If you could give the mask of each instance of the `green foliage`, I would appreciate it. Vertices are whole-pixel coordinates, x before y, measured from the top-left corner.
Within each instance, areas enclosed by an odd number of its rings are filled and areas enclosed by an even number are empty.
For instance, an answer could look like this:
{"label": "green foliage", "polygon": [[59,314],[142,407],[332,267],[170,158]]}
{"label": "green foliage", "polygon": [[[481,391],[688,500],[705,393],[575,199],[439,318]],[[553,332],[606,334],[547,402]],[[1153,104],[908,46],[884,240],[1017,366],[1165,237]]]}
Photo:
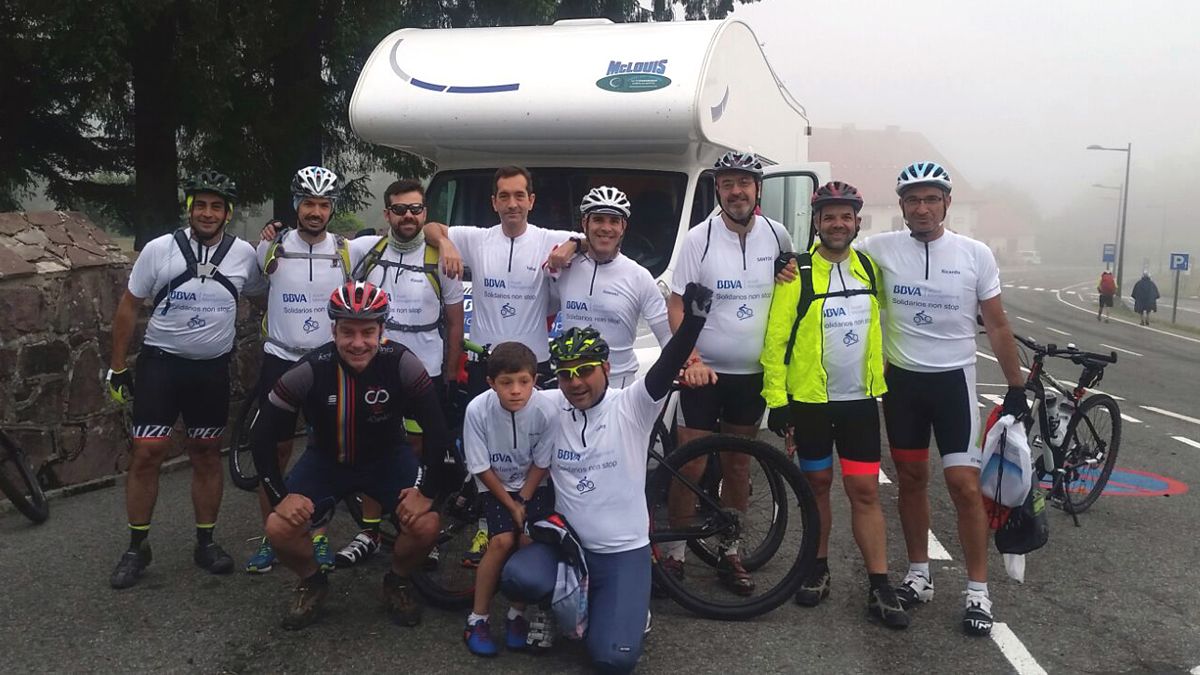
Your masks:
{"label": "green foliage", "polygon": [[329,231],[349,237],[353,237],[355,233],[367,226],[358,216],[351,212],[343,211],[338,211],[331,220],[328,226]]}

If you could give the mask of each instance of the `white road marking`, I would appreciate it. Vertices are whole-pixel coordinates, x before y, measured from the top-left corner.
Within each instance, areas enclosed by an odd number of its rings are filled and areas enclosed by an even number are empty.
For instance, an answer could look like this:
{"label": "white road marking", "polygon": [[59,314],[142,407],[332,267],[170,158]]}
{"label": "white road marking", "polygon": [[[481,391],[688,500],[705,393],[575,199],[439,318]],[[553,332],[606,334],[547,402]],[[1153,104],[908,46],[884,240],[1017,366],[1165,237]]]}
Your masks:
{"label": "white road marking", "polygon": [[1025,285],[1021,285],[1016,288],[1023,290],[1028,290],[1029,288],[1029,286]]}
{"label": "white road marking", "polygon": [[1070,336],[1072,334],[1052,327],[1046,326],[1047,330],[1062,335],[1066,336]]}
{"label": "white road marking", "polygon": [[1176,413],[1152,406],[1144,406],[1138,406],[1146,410],[1196,424],[1200,425],[1200,419]]}
{"label": "white road marking", "polygon": [[1122,419],[1128,422],[1140,424],[1143,423],[1141,420],[1130,416],[1122,412],[1120,415]]}
{"label": "white road marking", "polygon": [[888,477],[884,471],[880,470],[879,475],[879,484],[892,484],[892,481]]}
{"label": "white road marking", "polygon": [[1003,399],[1002,397],[990,394],[980,394],[981,397],[987,400],[995,405],[1003,405]]}
{"label": "white road marking", "polygon": [[1004,622],[995,622],[992,627],[991,638],[997,645],[1010,664],[1019,675],[1047,675],[1047,671],[1042,668],[1012,630]]}
{"label": "white road marking", "polygon": [[[1118,318],[1111,318],[1112,321],[1132,326],[1136,326],[1144,330],[1150,331],[1195,343],[1200,344],[1200,339],[1190,337],[1148,326],[1143,326]],[[1082,307],[1074,304],[1062,298],[1062,293],[1056,294],[1056,298],[1062,303],[1068,306],[1095,316],[1095,309]],[[1064,291],[1065,294],[1075,293],[1073,291]],[[1080,285],[1091,282],[1082,282]],[[1082,299],[1083,294],[1079,294]]]}
{"label": "white road marking", "polygon": [[[931,560],[952,560],[951,556],[935,535],[931,529],[928,534],[928,544],[929,556]],[[884,471],[880,470],[879,475],[879,484],[891,484],[892,482],[885,473]]]}
{"label": "white road marking", "polygon": [[1010,283],[1008,284],[1003,284],[1002,288],[1013,288],[1014,286],[1014,285]]}
{"label": "white road marking", "polygon": [[998,363],[998,359],[991,355],[980,351],[976,351],[976,355],[997,363]]}
{"label": "white road marking", "polygon": [[1059,291],[1059,289],[1049,289],[1048,293],[1049,292],[1054,293],[1058,293]]}
{"label": "white road marking", "polygon": [[1027,323],[1032,324],[1035,322],[1031,320],[1024,317],[1018,316],[1016,316],[1017,319],[1023,321]]}
{"label": "white road marking", "polygon": [[[1190,446],[1195,448],[1200,449],[1200,442],[1185,437],[1179,436],[1172,436],[1173,439]],[[1193,673],[1200,672],[1200,666],[1192,671]]]}
{"label": "white road marking", "polygon": [[1041,292],[1046,290],[1042,287],[1034,287],[1033,290]]}
{"label": "white road marking", "polygon": [[1100,346],[1108,348],[1117,351],[1135,356],[1142,357],[1143,354],[1122,348],[1099,342]]}

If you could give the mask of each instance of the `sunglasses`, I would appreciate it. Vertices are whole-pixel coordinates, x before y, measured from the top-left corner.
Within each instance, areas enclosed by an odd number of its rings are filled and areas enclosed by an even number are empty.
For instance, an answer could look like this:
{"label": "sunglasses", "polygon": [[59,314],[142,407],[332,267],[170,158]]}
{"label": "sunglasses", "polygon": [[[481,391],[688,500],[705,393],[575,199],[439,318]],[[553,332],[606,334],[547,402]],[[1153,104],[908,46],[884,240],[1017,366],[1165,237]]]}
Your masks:
{"label": "sunglasses", "polygon": [[583,378],[589,377],[596,369],[602,365],[602,362],[597,361],[580,364],[572,367],[561,367],[555,370],[556,375],[560,378],[564,379]]}
{"label": "sunglasses", "polygon": [[410,204],[398,203],[387,206],[386,210],[397,216],[403,216],[406,212],[414,215],[418,215],[425,211],[426,205],[416,203]]}

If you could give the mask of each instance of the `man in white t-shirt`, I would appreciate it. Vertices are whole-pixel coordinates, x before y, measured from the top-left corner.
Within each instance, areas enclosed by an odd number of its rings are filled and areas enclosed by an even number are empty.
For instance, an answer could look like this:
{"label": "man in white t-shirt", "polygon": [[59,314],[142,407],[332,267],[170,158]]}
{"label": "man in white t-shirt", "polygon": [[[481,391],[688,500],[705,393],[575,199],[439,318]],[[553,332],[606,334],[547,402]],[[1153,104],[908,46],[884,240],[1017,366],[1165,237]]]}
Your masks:
{"label": "man in white t-shirt", "polygon": [[[225,231],[237,195],[234,181],[215,171],[203,171],[184,184],[189,226],[147,242],[134,264],[126,291],[113,318],[112,351],[107,380],[110,396],[122,404],[128,402],[137,387],[132,414],[132,449],[126,485],[126,506],[131,541],[110,577],[110,585],[118,590],[135,585],[151,561],[149,530],[158,490],[159,471],[169,449],[171,430],[181,415],[188,435],[184,444],[193,468],[192,491],[197,540],[193,558],[196,565],[216,575],[232,572],[233,560],[212,538],[222,496],[221,440],[227,419],[230,387],[229,364],[234,345],[238,295],[244,289],[260,284],[253,246]],[[126,357],[142,303],[152,297],[153,306],[137,361],[136,383],[126,369]]]}
{"label": "man in white t-shirt", "polygon": [[[763,370],[760,360],[774,285],[775,259],[793,248],[786,228],[755,213],[761,187],[762,165],[753,154],[729,152],[715,163],[714,172],[720,213],[693,227],[687,234],[673,271],[668,309],[672,329],[676,331],[683,316],[682,292],[692,281],[714,289],[712,311],[685,369],[680,396],[682,423],[677,431],[680,445],[718,431],[754,438],[766,406],[762,396]],[[722,563],[718,571],[723,584],[740,596],[754,593],[754,582],[741,563],[737,541],[722,542]],[[749,467],[745,457],[722,465],[724,475],[723,504],[746,512],[749,498]],[[671,492],[671,518],[687,519],[695,508],[687,490],[676,489]],[[671,574],[682,575],[683,541],[666,545],[664,563]],[[693,480],[698,479],[705,466],[695,462],[683,470]]]}
{"label": "man in white t-shirt", "polygon": [[946,229],[944,224],[951,201],[952,181],[945,168],[934,162],[916,162],[900,172],[895,188],[908,230],[878,234],[865,239],[860,246],[881,268],[885,293],[884,352],[888,364],[883,404],[888,438],[898,475],[899,509],[911,566],[896,595],[907,608],[933,598],[928,552],[928,536],[930,521],[928,456],[932,431],[942,460],[945,482],[956,509],[959,539],[964,550],[968,582],[962,626],[966,634],[988,635],[993,623],[987,587],[988,524],[980,496],[979,481],[981,459],[975,385],[977,316],[981,316],[991,345],[1008,385],[1003,412],[1019,417],[1029,412],[1017,350],[1000,298],[1001,286],[995,259],[987,245]]}
{"label": "man in white t-shirt", "polygon": [[[512,341],[526,344],[538,359],[539,375],[544,377],[550,374],[547,317],[550,312],[549,282],[541,268],[551,251],[570,237],[569,232],[541,228],[527,221],[535,202],[532,175],[524,167],[506,166],[496,170],[492,206],[500,218],[500,223],[488,228],[469,226],[448,227],[437,223],[428,223],[423,230],[431,246],[439,248],[443,267],[449,276],[456,277],[464,264],[472,270],[472,307],[471,341],[484,345]],[[482,363],[470,362],[468,366],[468,391],[473,395],[487,389],[485,368]]]}
{"label": "man in white t-shirt", "polygon": [[623,389],[636,379],[639,364],[633,349],[639,321],[644,319],[662,347],[671,336],[665,301],[648,270],[623,254],[620,249],[631,213],[630,203],[624,192],[612,186],[600,186],[588,191],[581,203],[581,227],[586,239],[576,244],[576,239],[565,243],[557,254],[571,252],[580,244],[587,250],[574,256],[564,268],[557,270],[552,260],[547,272],[558,297],[563,332],[574,327],[592,326],[603,334],[610,350],[610,386]]}

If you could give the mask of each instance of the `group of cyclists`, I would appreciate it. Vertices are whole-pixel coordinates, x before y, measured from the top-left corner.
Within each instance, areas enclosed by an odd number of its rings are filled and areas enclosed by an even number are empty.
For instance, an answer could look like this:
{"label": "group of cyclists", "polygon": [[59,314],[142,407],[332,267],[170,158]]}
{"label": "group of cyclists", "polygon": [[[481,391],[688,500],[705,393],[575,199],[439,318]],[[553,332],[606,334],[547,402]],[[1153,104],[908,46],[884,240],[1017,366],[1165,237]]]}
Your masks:
{"label": "group of cyclists", "polygon": [[[150,523],[171,429],[182,415],[193,472],[197,566],[217,575],[233,572],[235,562],[212,538],[223,489],[219,451],[229,405],[229,364],[240,293],[265,296],[263,362],[258,387],[262,412],[251,441],[260,477],[264,538],[244,570],[264,574],[278,562],[299,577],[282,625],[297,630],[319,618],[333,568],[357,564],[381,549],[380,520],[394,513],[399,530],[381,595],[392,621],[416,626],[422,613],[410,576],[433,550],[441,525],[432,501],[462,483],[453,470],[454,437],[446,418],[452,394],[461,387],[470,398],[462,424],[463,464],[476,479],[483,504],[475,601],[462,635],[470,652],[496,656],[488,611],[497,587],[513,602],[503,623],[506,648],[547,647],[554,631],[546,611],[552,597],[561,618],[563,590],[586,594],[579,619],[558,629],[585,639],[595,668],[613,673],[633,670],[650,624],[651,548],[644,490],[650,429],[675,381],[680,387],[678,442],[718,432],[754,437],[766,412],[768,429],[794,439],[798,461],[817,497],[821,523],[817,564],[796,595],[797,604],[814,608],[831,595],[828,549],[834,448],[851,506],[852,529],[867,571],[867,611],[887,627],[904,628],[913,607],[934,597],[928,552],[930,439],[936,438],[966,560],[968,580],[962,625],[968,634],[987,635],[993,623],[987,587],[987,520],[982,507],[974,371],[977,314],[1009,384],[1005,412],[1024,412],[1026,405],[1014,341],[1003,312],[996,263],[988,247],[944,228],[953,185],[944,166],[918,161],[901,171],[895,188],[908,230],[878,234],[857,242],[863,198],[853,186],[834,181],[813,193],[813,244],[798,252],[786,228],[759,214],[763,164],[751,153],[729,152],[712,167],[719,211],[690,229],[678,254],[667,299],[644,267],[620,252],[632,206],[618,186],[594,186],[581,201],[578,231],[541,228],[528,221],[536,199],[531,172],[512,165],[496,171],[491,202],[500,222],[487,228],[429,223],[422,184],[398,180],[384,191],[386,234],[346,240],[326,230],[342,189],[338,175],[322,167],[304,167],[292,180],[296,227],[268,224],[256,248],[226,232],[238,194],[232,179],[205,171],[185,183],[187,226],[149,242],[138,257],[114,320],[109,392],[133,407],[132,455],[126,487],[130,542],[110,577],[113,588],[133,587],[151,562]],[[878,496],[881,443],[878,396],[898,477],[900,513],[910,567],[898,587],[889,582],[884,518]],[[364,529],[335,555],[324,532],[338,500],[361,494]],[[718,579],[732,594],[753,595],[756,585],[733,540],[719,549]],[[471,269],[473,289],[472,341],[491,347],[486,361],[467,361],[465,383],[457,382],[463,350],[463,266]],[[749,464],[723,461],[722,506],[746,512],[750,493]],[[632,343],[643,320],[663,349],[655,364],[640,379]],[[154,298],[134,378],[125,367],[140,306]],[[659,545],[652,555],[669,575],[685,575],[683,541]],[[565,557],[563,545],[526,537],[538,521],[574,544],[580,555]],[[308,424],[307,447],[286,476],[299,412]],[[696,505],[683,490],[669,496],[669,517],[683,520]],[[561,317],[562,333],[551,340],[547,316]],[[697,479],[704,465],[682,471]]]}

